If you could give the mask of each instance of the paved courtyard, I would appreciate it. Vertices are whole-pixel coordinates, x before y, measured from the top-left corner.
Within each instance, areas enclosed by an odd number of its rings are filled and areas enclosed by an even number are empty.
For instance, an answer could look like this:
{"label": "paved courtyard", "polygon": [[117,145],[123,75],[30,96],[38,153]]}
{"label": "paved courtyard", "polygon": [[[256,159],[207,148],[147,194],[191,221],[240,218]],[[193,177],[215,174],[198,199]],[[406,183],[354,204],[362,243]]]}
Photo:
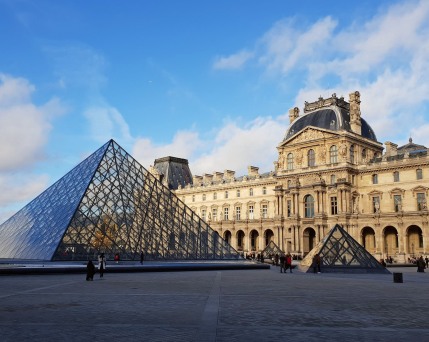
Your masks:
{"label": "paved courtyard", "polygon": [[415,268],[394,268],[391,272],[403,272],[404,283],[393,283],[393,275],[365,275],[305,274],[295,270],[293,274],[281,274],[277,267],[266,270],[243,270],[131,273],[106,273],[102,280],[96,275],[93,282],[86,282],[84,274],[20,275],[0,276],[0,341],[281,341],[429,341],[429,273],[417,273]]}

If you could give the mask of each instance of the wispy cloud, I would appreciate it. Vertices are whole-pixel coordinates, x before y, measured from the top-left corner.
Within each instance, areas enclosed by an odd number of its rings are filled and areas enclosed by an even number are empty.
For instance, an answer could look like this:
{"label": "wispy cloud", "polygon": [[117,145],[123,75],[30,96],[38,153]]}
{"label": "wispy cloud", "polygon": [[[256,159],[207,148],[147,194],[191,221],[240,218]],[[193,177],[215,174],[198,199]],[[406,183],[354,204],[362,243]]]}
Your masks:
{"label": "wispy cloud", "polygon": [[241,69],[246,63],[248,61],[252,58],[254,54],[251,52],[244,50],[228,56],[217,57],[213,64],[213,68],[219,70],[232,70]]}
{"label": "wispy cloud", "polygon": [[[425,1],[407,1],[384,8],[366,22],[354,22],[347,26],[340,26],[335,18],[325,17],[312,24],[305,26],[293,19],[286,19],[278,22],[255,42],[255,46],[249,55],[256,59],[266,72],[270,73],[279,84],[290,82],[288,76],[292,73],[300,73],[300,87],[296,94],[295,101],[297,106],[302,107],[303,102],[315,100],[319,95],[328,96],[335,92],[342,92],[347,97],[348,93],[357,90],[361,91],[363,116],[373,126],[380,139],[403,139],[403,134],[408,135],[416,122],[428,122],[428,117],[422,114],[429,109],[429,44],[429,3]],[[429,136],[423,138],[422,143],[429,145]],[[406,120],[412,114],[416,120]]]}

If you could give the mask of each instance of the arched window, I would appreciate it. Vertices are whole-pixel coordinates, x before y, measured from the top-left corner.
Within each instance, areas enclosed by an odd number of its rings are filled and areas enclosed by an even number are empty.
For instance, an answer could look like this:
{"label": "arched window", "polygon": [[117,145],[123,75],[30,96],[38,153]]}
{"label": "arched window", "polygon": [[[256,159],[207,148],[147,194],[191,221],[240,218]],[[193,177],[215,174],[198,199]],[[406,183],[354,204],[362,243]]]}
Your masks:
{"label": "arched window", "polygon": [[306,218],[310,218],[314,217],[314,198],[310,195],[306,195],[304,199],[304,206],[305,216]]}
{"label": "arched window", "polygon": [[353,165],[355,162],[355,147],[356,146],[352,145],[350,147],[350,161]]}
{"label": "arched window", "polygon": [[336,145],[334,145],[330,147],[330,162],[331,164],[336,163],[337,163],[338,157],[337,159],[338,155],[338,150]]}
{"label": "arched window", "polygon": [[315,153],[313,149],[309,149],[311,150],[308,150],[308,166],[310,167],[315,166]]}
{"label": "arched window", "polygon": [[293,162],[293,154],[291,153],[290,152],[287,156],[287,169],[289,170],[293,170],[294,167]]}
{"label": "arched window", "polygon": [[363,148],[361,153],[362,159],[362,160],[366,160],[367,156],[367,150],[364,148]]}

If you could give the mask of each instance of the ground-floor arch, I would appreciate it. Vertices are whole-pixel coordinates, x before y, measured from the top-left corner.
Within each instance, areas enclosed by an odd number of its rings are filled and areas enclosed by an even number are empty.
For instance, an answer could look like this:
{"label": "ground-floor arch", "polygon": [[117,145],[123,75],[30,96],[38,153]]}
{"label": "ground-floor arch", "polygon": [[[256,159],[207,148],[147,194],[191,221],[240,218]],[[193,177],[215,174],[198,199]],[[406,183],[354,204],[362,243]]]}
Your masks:
{"label": "ground-floor arch", "polygon": [[250,233],[250,246],[249,250],[254,251],[258,250],[259,242],[259,234],[257,230],[252,230]]}
{"label": "ground-floor arch", "polygon": [[303,234],[303,254],[304,256],[308,253],[315,247],[316,241],[316,233],[314,229],[310,227],[308,227],[304,229]]}
{"label": "ground-floor arch", "polygon": [[388,226],[384,228],[383,234],[384,250],[383,252],[386,258],[390,256],[395,256],[398,252],[399,245],[398,240],[398,232],[396,228],[392,226]]}
{"label": "ground-floor arch", "polygon": [[238,251],[243,251],[245,248],[245,234],[242,230],[238,230],[240,231],[237,231],[236,236],[237,245],[236,247]]}
{"label": "ground-floor arch", "polygon": [[223,235],[223,239],[230,245],[231,245],[232,235],[232,233],[228,230],[226,230]]}
{"label": "ground-floor arch", "polygon": [[264,232],[264,244],[263,248],[265,248],[274,238],[274,232],[270,229],[266,229]]}
{"label": "ground-floor arch", "polygon": [[361,243],[364,248],[373,255],[376,251],[376,238],[374,229],[368,226],[367,226],[362,229],[361,234]]}
{"label": "ground-floor arch", "polygon": [[423,248],[423,234],[422,230],[419,226],[415,225],[412,225],[407,228],[406,234],[407,244],[407,250],[408,254],[412,257],[417,257],[423,254],[424,249]]}

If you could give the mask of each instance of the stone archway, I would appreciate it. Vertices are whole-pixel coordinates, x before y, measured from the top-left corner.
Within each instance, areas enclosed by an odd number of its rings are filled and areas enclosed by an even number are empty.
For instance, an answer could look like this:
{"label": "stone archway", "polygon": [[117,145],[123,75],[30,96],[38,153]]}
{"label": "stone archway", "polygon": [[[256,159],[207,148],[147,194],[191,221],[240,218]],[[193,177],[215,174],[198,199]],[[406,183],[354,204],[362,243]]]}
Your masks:
{"label": "stone archway", "polygon": [[408,254],[412,257],[417,257],[423,254],[423,235],[422,230],[419,226],[415,225],[412,225],[407,228],[406,236],[407,240],[407,250]]}
{"label": "stone archway", "polygon": [[373,228],[367,226],[362,229],[361,234],[361,243],[364,248],[369,252],[374,255],[376,251],[376,243],[375,232]]}
{"label": "stone archway", "polygon": [[245,235],[243,231],[242,230],[238,230],[236,234],[237,242],[237,247],[236,245],[237,251],[243,251],[245,247]]}
{"label": "stone archway", "polygon": [[383,236],[384,248],[383,252],[386,258],[391,257],[397,254],[398,250],[398,233],[396,228],[392,226],[386,226],[383,232]]}
{"label": "stone archway", "polygon": [[228,230],[226,230],[223,235],[223,239],[230,245],[231,245],[232,235],[232,233]]}
{"label": "stone archway", "polygon": [[316,233],[314,229],[310,227],[307,227],[303,232],[303,254],[304,256],[310,252],[315,246],[316,242]]}
{"label": "stone archway", "polygon": [[250,233],[249,238],[250,236],[250,247],[249,249],[250,251],[254,251],[258,250],[259,244],[259,234],[257,230],[252,230]]}
{"label": "stone archway", "polygon": [[270,229],[266,229],[264,233],[264,248],[272,241],[274,240],[274,232]]}

